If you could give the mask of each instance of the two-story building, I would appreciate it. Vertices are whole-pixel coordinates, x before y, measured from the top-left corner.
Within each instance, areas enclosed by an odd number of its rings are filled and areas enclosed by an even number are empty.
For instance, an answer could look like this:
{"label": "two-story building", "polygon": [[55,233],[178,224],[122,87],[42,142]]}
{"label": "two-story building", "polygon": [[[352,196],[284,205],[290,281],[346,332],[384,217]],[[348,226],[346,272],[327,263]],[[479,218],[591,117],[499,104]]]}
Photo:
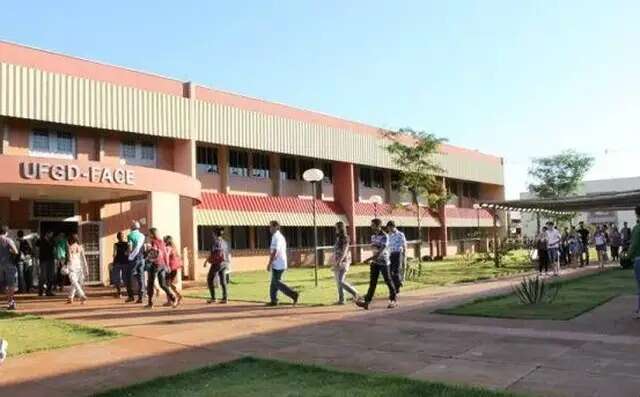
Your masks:
{"label": "two-story building", "polygon": [[[285,105],[224,92],[183,81],[0,41],[0,222],[8,224],[13,231],[79,233],[88,253],[92,282],[106,282],[116,233],[127,230],[132,220],[139,220],[145,229],[156,226],[163,235],[173,235],[188,262],[185,277],[198,279],[203,275],[202,260],[210,245],[212,226],[224,226],[233,249],[234,271],[265,267],[268,250],[268,222],[273,219],[282,223],[294,263],[312,262],[313,230],[312,186],[301,178],[304,171],[315,167],[325,172],[316,199],[321,244],[332,244],[334,222],[344,220],[354,241],[366,242],[370,218],[394,219],[410,239],[417,236],[418,216],[407,197],[393,188],[398,171],[385,150],[388,139],[375,127]],[[502,158],[445,144],[437,158],[445,172],[440,178],[452,195],[448,204],[434,211],[421,208],[420,221],[426,249],[433,255],[453,254],[459,249],[459,241],[476,229],[494,227],[491,213],[473,207],[478,201],[504,199]]]}

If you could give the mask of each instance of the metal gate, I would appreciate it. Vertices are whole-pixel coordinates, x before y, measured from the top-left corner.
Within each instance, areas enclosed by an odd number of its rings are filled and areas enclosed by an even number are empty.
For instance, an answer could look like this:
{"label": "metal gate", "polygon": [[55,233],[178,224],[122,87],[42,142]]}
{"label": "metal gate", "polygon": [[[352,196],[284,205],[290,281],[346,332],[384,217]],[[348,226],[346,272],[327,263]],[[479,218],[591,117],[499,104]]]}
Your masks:
{"label": "metal gate", "polygon": [[100,237],[101,235],[101,222],[80,222],[79,224],[80,238],[84,248],[89,272],[89,276],[86,282],[91,283],[99,283],[102,281],[101,262]]}

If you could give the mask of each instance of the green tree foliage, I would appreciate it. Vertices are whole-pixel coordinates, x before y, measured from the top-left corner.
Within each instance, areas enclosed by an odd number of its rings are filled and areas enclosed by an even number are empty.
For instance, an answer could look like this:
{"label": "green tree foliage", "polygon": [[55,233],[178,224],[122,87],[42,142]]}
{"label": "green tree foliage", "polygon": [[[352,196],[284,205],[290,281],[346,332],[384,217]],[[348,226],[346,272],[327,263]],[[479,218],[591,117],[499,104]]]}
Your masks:
{"label": "green tree foliage", "polygon": [[439,151],[439,146],[447,140],[437,137],[433,134],[408,128],[403,128],[395,132],[386,132],[385,135],[392,141],[386,148],[395,164],[400,168],[400,173],[394,187],[404,192],[409,192],[415,205],[422,201],[427,203],[429,207],[434,208],[446,202],[447,194],[442,182],[436,175],[443,175],[445,171],[440,167],[435,156]]}
{"label": "green tree foliage", "polygon": [[574,150],[568,150],[559,154],[547,157],[539,158],[534,159],[528,174],[534,179],[534,183],[529,185],[529,190],[537,196],[543,198],[559,198],[569,196],[576,193],[584,177],[593,165],[595,159],[591,156],[573,151]]}

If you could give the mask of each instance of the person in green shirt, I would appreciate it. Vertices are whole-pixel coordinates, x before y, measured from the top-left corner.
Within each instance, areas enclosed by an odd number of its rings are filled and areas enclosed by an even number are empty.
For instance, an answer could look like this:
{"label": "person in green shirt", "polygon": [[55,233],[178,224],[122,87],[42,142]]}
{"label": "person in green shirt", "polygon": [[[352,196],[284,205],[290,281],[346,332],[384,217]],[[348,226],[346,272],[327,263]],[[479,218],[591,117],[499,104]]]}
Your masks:
{"label": "person in green shirt", "polygon": [[[640,224],[638,222],[631,232],[631,240],[629,249],[628,253],[628,257],[633,261],[634,265],[634,273],[636,281],[638,288],[638,300],[636,309],[635,314],[635,319],[640,319]],[[640,206],[635,206],[635,213],[638,220],[640,222]]]}
{"label": "person in green shirt", "polygon": [[62,272],[61,273],[62,268],[66,263],[68,256],[68,244],[67,239],[64,233],[59,233],[56,237],[54,241],[54,258],[56,273],[56,278],[55,280],[59,291],[63,291],[64,279]]}

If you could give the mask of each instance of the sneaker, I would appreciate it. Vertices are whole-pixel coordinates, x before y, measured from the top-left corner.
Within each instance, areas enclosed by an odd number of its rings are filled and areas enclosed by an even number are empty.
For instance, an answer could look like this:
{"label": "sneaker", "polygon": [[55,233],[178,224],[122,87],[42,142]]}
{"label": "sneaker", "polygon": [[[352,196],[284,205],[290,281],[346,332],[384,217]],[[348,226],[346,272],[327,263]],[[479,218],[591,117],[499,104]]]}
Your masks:
{"label": "sneaker", "polygon": [[5,360],[7,355],[8,343],[6,340],[2,339],[0,339],[0,365]]}
{"label": "sneaker", "polygon": [[135,304],[142,304],[143,302],[142,298],[138,298],[135,302]]}
{"label": "sneaker", "polygon": [[125,303],[130,303],[135,301],[136,300],[132,297],[128,297],[124,302]]}
{"label": "sneaker", "polygon": [[145,305],[145,308],[148,309],[152,309],[154,308],[154,304],[152,303],[147,303],[149,304]]}
{"label": "sneaker", "polygon": [[15,300],[13,300],[9,302],[7,306],[7,310],[13,311],[16,310],[16,304]]}
{"label": "sneaker", "polygon": [[171,302],[166,302],[161,306],[165,307],[169,307],[173,306],[173,303]]}
{"label": "sneaker", "polygon": [[337,305],[345,305],[345,301],[338,301],[334,304]]}
{"label": "sneaker", "polygon": [[388,309],[392,309],[397,307],[397,302],[395,301],[390,301],[387,307]]}
{"label": "sneaker", "polygon": [[49,297],[57,296],[56,295],[56,294],[50,291],[48,292],[46,292],[46,296]]}
{"label": "sneaker", "polygon": [[634,319],[640,320],[640,310],[639,310],[635,312],[634,315]]}
{"label": "sneaker", "polygon": [[210,299],[207,300],[207,304],[211,304],[216,302],[216,299],[214,298]]}
{"label": "sneaker", "polygon": [[220,304],[227,304],[228,302],[228,301],[225,297],[225,299],[220,300],[219,303]]}
{"label": "sneaker", "polygon": [[369,310],[369,302],[367,302],[363,300],[356,300],[355,303],[357,306],[366,310]]}
{"label": "sneaker", "polygon": [[270,307],[274,307],[278,305],[278,302],[269,302],[265,304],[265,306]]}
{"label": "sneaker", "polygon": [[297,292],[295,292],[295,296],[293,298],[293,304],[294,306],[298,303],[299,295],[301,295]]}

